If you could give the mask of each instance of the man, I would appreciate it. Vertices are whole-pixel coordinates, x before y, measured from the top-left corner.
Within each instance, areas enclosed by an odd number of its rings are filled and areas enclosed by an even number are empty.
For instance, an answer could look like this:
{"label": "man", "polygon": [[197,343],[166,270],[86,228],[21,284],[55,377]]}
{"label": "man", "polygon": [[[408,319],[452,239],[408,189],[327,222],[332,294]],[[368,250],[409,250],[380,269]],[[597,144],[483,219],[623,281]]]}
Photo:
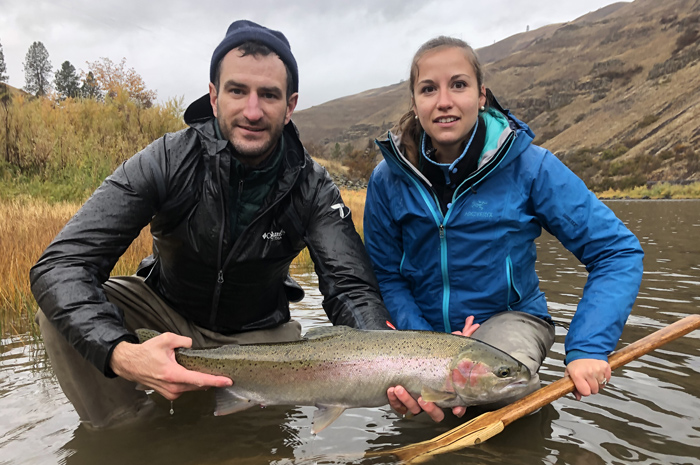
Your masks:
{"label": "man", "polygon": [[[37,317],[48,354],[62,388],[84,422],[96,428],[114,425],[149,412],[152,403],[143,392],[134,390],[135,382],[151,387],[171,401],[186,391],[231,385],[231,379],[189,371],[174,362],[175,347],[210,347],[224,344],[296,340],[300,337],[300,323],[290,320],[289,301],[301,300],[304,291],[288,276],[290,262],[306,245],[314,261],[326,312],[332,323],[368,329],[386,329],[390,318],[380,298],[368,258],[337,188],[326,172],[305,153],[291,120],[298,98],[298,67],[284,34],[248,21],[235,21],[211,59],[209,93],[192,104],[184,115],[189,128],[159,139],[118,168],[71,219],[31,270],[32,291],[40,307]],[[150,223],[154,254],[143,261],[136,276],[107,278],[114,265],[143,227]],[[141,345],[133,332],[141,326],[165,333]]]}

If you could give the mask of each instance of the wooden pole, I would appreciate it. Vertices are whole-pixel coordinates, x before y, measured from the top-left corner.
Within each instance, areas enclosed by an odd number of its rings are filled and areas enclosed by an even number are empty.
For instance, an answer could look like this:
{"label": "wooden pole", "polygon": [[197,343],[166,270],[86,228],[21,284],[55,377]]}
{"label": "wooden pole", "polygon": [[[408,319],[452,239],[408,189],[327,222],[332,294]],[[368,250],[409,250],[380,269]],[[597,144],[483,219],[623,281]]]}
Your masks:
{"label": "wooden pole", "polygon": [[[433,439],[395,449],[367,454],[368,456],[393,455],[405,462],[417,462],[439,454],[450,452],[481,443],[503,431],[506,426],[569,393],[574,390],[574,384],[568,376],[554,382],[499,410],[488,412]],[[612,371],[700,327],[700,315],[691,315],[657,331],[611,354],[609,361]]]}

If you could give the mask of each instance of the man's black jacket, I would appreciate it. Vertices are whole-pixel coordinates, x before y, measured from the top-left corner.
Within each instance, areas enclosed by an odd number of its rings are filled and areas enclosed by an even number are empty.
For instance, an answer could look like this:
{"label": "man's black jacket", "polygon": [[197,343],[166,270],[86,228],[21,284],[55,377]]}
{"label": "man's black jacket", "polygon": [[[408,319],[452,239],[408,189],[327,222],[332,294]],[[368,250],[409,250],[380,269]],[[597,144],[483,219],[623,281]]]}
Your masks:
{"label": "man's black jacket", "polygon": [[218,332],[231,333],[274,327],[290,320],[289,302],[303,298],[303,291],[288,275],[290,262],[306,245],[310,250],[324,298],[323,306],[332,324],[371,329],[386,329],[390,316],[383,305],[367,254],[338,191],[326,171],[305,153],[292,122],[284,128],[285,152],[279,179],[256,217],[233,244],[230,240],[228,206],[231,153],[228,142],[216,139],[212,117],[191,122],[189,128],[162,137],[121,165],[95,192],[55,238],[30,273],[32,291],[42,311],[80,353],[106,375],[114,376],[108,364],[113,349],[120,341],[138,341],[124,326],[123,316],[116,306],[108,302],[102,287],[119,258],[144,227],[150,223],[153,239],[153,256],[143,262],[140,274],[147,275],[146,282],[177,312],[201,326]]}

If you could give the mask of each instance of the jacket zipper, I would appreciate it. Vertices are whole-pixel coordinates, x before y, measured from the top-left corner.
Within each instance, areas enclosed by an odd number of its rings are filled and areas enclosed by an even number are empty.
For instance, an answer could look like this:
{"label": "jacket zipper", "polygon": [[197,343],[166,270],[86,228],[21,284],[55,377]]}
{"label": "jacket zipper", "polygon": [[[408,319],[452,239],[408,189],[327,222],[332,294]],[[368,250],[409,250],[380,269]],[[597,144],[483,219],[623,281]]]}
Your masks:
{"label": "jacket zipper", "polygon": [[225,201],[223,193],[223,186],[221,182],[220,155],[218,152],[216,155],[216,170],[217,182],[219,185],[221,210],[223,215],[223,219],[219,236],[219,244],[217,258],[218,275],[212,299],[212,310],[210,320],[210,325],[213,325],[216,315],[221,292],[224,281],[222,261],[223,247],[223,243],[225,231],[226,219],[226,214]]}
{"label": "jacket zipper", "polygon": [[[280,196],[263,211],[251,221],[251,223],[243,230],[231,249],[223,264],[221,264],[223,248],[223,239],[227,212],[224,208],[223,195],[222,196],[222,212],[223,216],[222,227],[220,236],[219,255],[218,259],[219,269],[214,293],[210,318],[210,326],[214,327],[217,315],[221,292],[224,282],[224,272],[233,257],[238,250],[247,230],[257,221],[279,203],[282,199],[286,197],[296,183],[302,168],[298,168],[294,178],[290,184],[290,188]],[[220,170],[217,162],[217,179],[222,190],[221,182]],[[239,181],[238,191],[239,197],[243,187],[243,180]]]}
{"label": "jacket zipper", "polygon": [[[399,167],[406,173],[408,177],[418,190],[425,203],[429,209],[437,225],[440,241],[441,270],[443,289],[442,314],[445,332],[451,333],[451,325],[449,321],[449,308],[450,288],[448,267],[447,244],[446,233],[445,229],[446,219],[443,215],[439,207],[439,202],[436,195],[432,189],[428,192],[425,186],[420,182],[401,164],[401,160],[399,158]],[[400,158],[400,153],[393,140],[390,136],[389,140],[394,152]],[[380,148],[383,152],[385,150],[380,144]]]}
{"label": "jacket zipper", "polygon": [[508,289],[507,292],[507,298],[506,305],[508,310],[512,310],[511,305],[510,307],[511,290],[516,294],[517,300],[513,303],[516,304],[521,301],[521,297],[520,293],[515,285],[513,267],[512,260],[509,254],[506,259],[506,272]]}
{"label": "jacket zipper", "polygon": [[446,333],[451,333],[451,325],[449,319],[450,285],[449,280],[449,273],[447,265],[448,264],[447,247],[447,243],[444,223],[439,226],[440,237],[441,259],[441,270],[443,286],[443,300],[442,304],[443,310],[443,321]]}

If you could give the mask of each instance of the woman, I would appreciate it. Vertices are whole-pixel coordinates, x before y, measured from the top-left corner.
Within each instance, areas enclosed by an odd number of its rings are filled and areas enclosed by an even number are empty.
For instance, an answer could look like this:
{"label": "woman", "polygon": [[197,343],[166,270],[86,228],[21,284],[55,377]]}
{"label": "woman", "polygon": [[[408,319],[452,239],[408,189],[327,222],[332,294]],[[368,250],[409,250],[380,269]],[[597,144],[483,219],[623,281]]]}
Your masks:
{"label": "woman", "polygon": [[[369,182],[364,219],[365,240],[386,305],[399,329],[428,330],[451,332],[467,323],[458,334],[476,337],[509,353],[530,368],[534,380],[517,398],[539,387],[538,370],[554,340],[554,329],[535,270],[536,250],[534,242],[543,228],[553,234],[585,265],[590,274],[565,342],[567,373],[575,383],[577,399],[597,392],[611,377],[607,356],[617,344],[641,283],[643,253],[637,239],[614,214],[587,189],[584,183],[550,152],[531,143],[534,135],[528,127],[499,105],[484,85],[481,67],[473,50],[460,39],[439,37],[424,44],[415,55],[410,72],[411,110],[402,118],[397,133],[377,142],[385,159],[375,170]],[[445,414],[433,404],[413,399],[402,387],[388,389],[390,404],[401,413],[426,411],[438,422]],[[453,411],[461,417],[463,407]]]}

